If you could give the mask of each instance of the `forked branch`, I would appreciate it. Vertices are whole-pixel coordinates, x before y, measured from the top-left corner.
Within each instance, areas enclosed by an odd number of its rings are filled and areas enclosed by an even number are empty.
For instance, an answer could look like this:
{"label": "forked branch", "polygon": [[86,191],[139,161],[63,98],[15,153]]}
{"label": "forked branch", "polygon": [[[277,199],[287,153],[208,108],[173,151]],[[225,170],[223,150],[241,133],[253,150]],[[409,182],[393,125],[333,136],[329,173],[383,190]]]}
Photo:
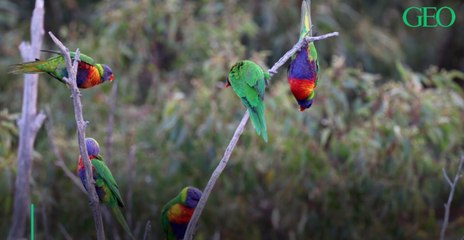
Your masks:
{"label": "forked branch", "polygon": [[50,37],[59,48],[65,61],[68,74],[68,78],[63,78],[70,90],[72,94],[73,103],[78,137],[79,151],[83,161],[86,174],[86,184],[91,208],[95,223],[97,238],[99,240],[105,239],[101,212],[98,197],[94,186],[95,184],[92,174],[92,168],[87,151],[85,141],[85,131],[87,123],[83,120],[82,107],[79,90],[76,83],[77,69],[79,58],[79,49],[76,50],[73,64],[71,61],[70,54],[65,46],[50,32],[49,33]]}
{"label": "forked branch", "polygon": [[440,236],[440,240],[444,240],[447,226],[448,226],[449,220],[450,207],[452,202],[456,186],[460,177],[464,163],[464,155],[462,156],[461,157],[460,162],[455,176],[452,182],[449,177],[444,168],[442,170],[443,175],[446,181],[450,187],[450,191],[447,202],[444,205],[445,211],[444,215],[444,219],[441,230]]}
{"label": "forked branch", "polygon": [[[215,170],[213,172],[206,186],[189,223],[183,240],[191,240],[200,216],[205,206],[211,192],[217,180],[222,173],[225,168],[234,149],[245,127],[249,117],[248,110],[242,118],[242,119],[236,129],[233,136],[228,145],[223,156]],[[315,37],[311,37],[307,36],[299,41],[285,54],[274,64],[272,68],[267,71],[271,77],[276,74],[278,69],[282,66],[298,51],[307,44],[312,41],[317,41],[325,39],[331,37],[338,36],[338,32],[331,33]]]}

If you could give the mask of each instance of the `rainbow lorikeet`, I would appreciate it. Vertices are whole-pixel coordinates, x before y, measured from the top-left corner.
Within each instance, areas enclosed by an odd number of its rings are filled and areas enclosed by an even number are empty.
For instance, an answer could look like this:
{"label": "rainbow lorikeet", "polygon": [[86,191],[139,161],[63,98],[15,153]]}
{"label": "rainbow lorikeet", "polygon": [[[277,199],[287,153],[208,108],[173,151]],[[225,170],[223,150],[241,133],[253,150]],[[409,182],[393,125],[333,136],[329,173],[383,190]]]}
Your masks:
{"label": "rainbow lorikeet", "polygon": [[[100,150],[98,142],[92,138],[86,138],[85,141],[87,150],[92,166],[93,177],[95,181],[95,188],[100,201],[110,208],[113,214],[116,219],[131,238],[134,239],[129,227],[125,220],[120,208],[124,208],[124,204],[117,184],[111,172],[105,163],[101,155],[99,154]],[[80,178],[83,185],[87,190],[86,182],[86,178],[84,165],[81,156],[79,157],[77,168],[77,173]]]}
{"label": "rainbow lorikeet", "polygon": [[[302,111],[311,107],[315,95],[314,91],[318,82],[319,63],[317,57],[317,52],[314,43],[310,42],[292,57],[288,70],[288,82],[291,91],[299,105],[299,110]],[[302,10],[300,35],[300,39],[304,38],[308,32],[311,37],[312,35],[312,30],[310,10],[310,1],[303,0],[302,6]]]}
{"label": "rainbow lorikeet", "polygon": [[186,230],[189,222],[196,207],[201,197],[202,193],[200,190],[194,187],[185,187],[178,195],[167,203],[163,208],[161,214],[161,222],[164,233],[165,232],[167,240],[179,240],[183,239]]}
{"label": "rainbow lorikeet", "polygon": [[265,88],[270,77],[269,73],[262,70],[260,66],[253,62],[248,60],[244,60],[237,63],[231,68],[228,74],[226,86],[231,86],[236,94],[241,100],[243,105],[247,108],[253,125],[258,135],[261,135],[263,139],[267,142],[268,139],[264,114],[264,109],[265,107],[263,102],[265,90]]}
{"label": "rainbow lorikeet", "polygon": [[[76,79],[77,87],[83,89],[92,87],[108,81],[112,81],[114,77],[111,69],[106,65],[97,63],[90,57],[84,54],[80,54]],[[57,55],[46,60],[40,60],[12,65],[11,68],[10,73],[20,74],[27,73],[48,73],[49,75],[63,83],[65,83],[63,79],[64,77],[68,77],[68,75],[64,59],[61,55]],[[71,59],[74,60],[75,52],[70,52]],[[44,50],[43,51],[59,54],[59,52]]]}

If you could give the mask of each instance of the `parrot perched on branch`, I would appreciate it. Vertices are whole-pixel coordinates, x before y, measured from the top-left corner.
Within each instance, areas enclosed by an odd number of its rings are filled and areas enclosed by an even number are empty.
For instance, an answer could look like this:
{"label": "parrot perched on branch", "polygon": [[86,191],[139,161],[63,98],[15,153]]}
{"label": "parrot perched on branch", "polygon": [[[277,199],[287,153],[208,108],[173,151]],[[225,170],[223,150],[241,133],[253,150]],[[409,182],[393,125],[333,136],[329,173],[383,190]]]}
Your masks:
{"label": "parrot perched on branch", "polygon": [[171,200],[162,208],[161,217],[161,222],[163,230],[166,235],[166,240],[180,240],[184,238],[185,232],[195,209],[203,193],[198,189],[194,187],[185,187],[176,197]]}
{"label": "parrot perched on branch", "polygon": [[[93,59],[84,54],[80,54],[79,59],[76,80],[77,87],[84,89],[93,87],[107,81],[112,81],[114,77],[111,68],[104,64],[95,63]],[[64,58],[60,55],[44,60],[38,60],[19,64],[11,65],[9,73],[19,74],[30,73],[48,73],[49,75],[63,83],[65,83],[63,79],[64,77],[68,77],[68,73],[66,67]],[[71,59],[74,60],[75,52],[70,52]],[[60,54],[59,52],[46,50],[42,50],[42,51]]]}
{"label": "parrot perched on branch", "polygon": [[[311,107],[315,95],[314,91],[318,82],[319,63],[317,57],[317,52],[313,42],[310,42],[292,57],[288,70],[288,82],[291,91],[299,105],[299,110],[302,111]],[[309,36],[312,36],[312,31],[310,7],[310,0],[303,0],[302,4],[300,38],[300,39],[304,38],[309,31]]]}
{"label": "parrot perched on branch", "polygon": [[[87,150],[92,167],[93,179],[94,177],[96,191],[100,201],[110,208],[113,214],[113,215],[129,236],[134,239],[129,227],[122,213],[120,208],[124,208],[124,204],[117,184],[111,172],[105,163],[102,157],[99,153],[100,151],[98,142],[92,138],[86,138],[85,142]],[[82,183],[87,191],[85,168],[81,156],[79,156],[77,168],[77,173],[80,178]]]}
{"label": "parrot perched on branch", "polygon": [[269,73],[262,70],[260,66],[253,62],[248,60],[237,62],[230,70],[227,79],[226,87],[231,86],[236,94],[241,100],[243,105],[247,108],[253,125],[258,135],[261,135],[266,142],[268,141],[264,112],[265,107],[263,102],[265,90],[265,88],[270,77]]}

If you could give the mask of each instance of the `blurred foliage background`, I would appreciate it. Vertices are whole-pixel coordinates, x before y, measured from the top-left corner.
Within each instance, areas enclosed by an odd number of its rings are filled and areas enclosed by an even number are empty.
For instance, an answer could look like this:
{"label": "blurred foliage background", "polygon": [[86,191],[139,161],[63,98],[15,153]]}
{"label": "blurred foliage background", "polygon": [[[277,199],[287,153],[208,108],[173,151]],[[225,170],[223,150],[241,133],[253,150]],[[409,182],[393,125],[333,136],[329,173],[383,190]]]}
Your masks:
{"label": "blurred foliage background", "polygon": [[[268,145],[257,137],[250,124],[241,138],[228,166],[215,187],[199,224],[197,239],[437,239],[443,218],[443,205],[450,191],[440,172],[443,167],[453,176],[464,146],[464,35],[463,3],[459,1],[387,1],[374,3],[366,0],[328,1],[312,0],[313,23],[318,34],[339,30],[341,36],[316,43],[322,69],[315,103],[311,109],[301,113],[287,87],[285,68],[273,78],[266,97],[266,115],[270,139]],[[126,215],[137,236],[141,237],[146,220],[152,220],[154,238],[162,238],[159,217],[162,206],[187,184],[203,188],[222,154],[245,110],[232,91],[223,87],[227,71],[235,61],[248,58],[269,67],[298,40],[300,0],[203,0],[199,1],[171,0],[110,1],[62,0],[46,2],[46,28],[59,36],[70,49],[76,48],[113,68],[116,78],[114,83],[83,91],[84,118],[90,122],[87,135],[98,140],[127,203]],[[1,0],[0,5],[0,217],[0,235],[5,237],[10,226],[18,139],[15,121],[20,111],[22,95],[22,76],[7,75],[7,66],[21,61],[17,45],[28,37],[33,0]],[[58,167],[46,132],[43,128],[38,136],[33,166],[32,199],[36,206],[38,239],[63,239],[68,235],[76,239],[95,238],[93,221],[86,198]],[[71,171],[75,172],[78,152],[73,113],[67,87],[42,75],[39,86],[39,108],[49,108],[55,134],[53,138]],[[408,6],[450,6],[457,14],[456,24],[448,28],[406,28],[400,16]],[[447,237],[455,239],[464,235],[464,185],[461,179],[455,194]],[[105,219],[108,239],[120,239],[123,235],[118,225]],[[48,37],[44,48],[55,49]],[[111,116],[115,119],[112,130],[108,127]],[[115,99],[111,95],[113,85],[117,85]]]}

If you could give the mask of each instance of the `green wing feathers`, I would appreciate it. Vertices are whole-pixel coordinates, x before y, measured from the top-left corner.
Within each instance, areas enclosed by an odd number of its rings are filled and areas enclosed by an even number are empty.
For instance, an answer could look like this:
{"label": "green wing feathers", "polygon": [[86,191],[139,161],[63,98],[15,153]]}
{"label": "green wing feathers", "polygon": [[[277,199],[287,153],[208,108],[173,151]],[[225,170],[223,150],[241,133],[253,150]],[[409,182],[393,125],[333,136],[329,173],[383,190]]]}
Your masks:
{"label": "green wing feathers", "polygon": [[[93,66],[95,66],[96,63],[95,63],[94,59],[84,54],[79,54],[80,56],[79,55],[79,60]],[[71,52],[70,55],[70,57],[74,60],[75,53],[73,52]]]}
{"label": "green wing feathers", "polygon": [[111,192],[114,196],[116,200],[115,204],[111,202],[107,203],[110,207],[113,207],[113,205],[117,205],[121,207],[124,207],[124,203],[123,203],[121,195],[119,191],[119,188],[111,172],[104,162],[104,161],[96,159],[92,159],[91,161],[93,166],[98,174],[97,179],[102,179]]}
{"label": "green wing feathers", "polygon": [[261,101],[260,103],[254,106],[251,106],[249,102],[246,99],[242,98],[242,102],[247,108],[253,125],[258,135],[262,136],[266,143],[268,141],[267,130],[265,121],[264,116],[264,105]]}
{"label": "green wing feathers", "polygon": [[301,17],[301,22],[300,35],[300,39],[304,37],[307,33],[308,32],[310,32],[310,34],[308,35],[312,36],[312,24],[311,20],[310,3],[311,5],[310,0],[303,0],[301,10],[302,8]]}
{"label": "green wing feathers", "polygon": [[246,60],[238,63],[232,68],[229,74],[229,81],[236,94],[239,96],[244,106],[247,107],[253,125],[258,135],[261,135],[267,143],[267,133],[264,115],[264,109],[265,107],[263,102],[265,93],[266,81],[270,76],[264,73],[260,66],[250,61]]}
{"label": "green wing feathers", "polygon": [[102,156],[97,156],[97,158],[92,159],[91,162],[97,174],[96,185],[105,189],[105,192],[108,191],[110,195],[104,197],[103,201],[111,210],[114,216],[118,222],[123,228],[128,235],[130,235],[131,239],[135,239],[131,232],[129,227],[122,213],[120,208],[123,208],[124,206],[121,195],[119,191],[119,188],[111,172],[101,157]]}
{"label": "green wing feathers", "polygon": [[181,202],[179,198],[180,197],[176,197],[172,199],[167,203],[163,206],[161,213],[161,222],[162,228],[166,235],[166,240],[176,239],[175,238],[175,237],[170,226],[170,224],[168,218],[168,212],[171,207],[176,204]]}
{"label": "green wing feathers", "polygon": [[131,238],[131,239],[135,239],[131,232],[131,231],[119,207],[117,206],[113,206],[112,208],[111,206],[111,210],[113,214],[113,215],[121,226],[122,226],[125,231]]}
{"label": "green wing feathers", "polygon": [[[96,64],[93,58],[90,57],[84,54],[80,53],[79,56],[79,60],[93,66]],[[53,50],[40,50],[43,52],[51,53],[59,55],[58,57],[62,58],[61,53],[61,52]],[[74,60],[75,54],[75,52],[68,52],[70,53],[70,57],[73,61]]]}

